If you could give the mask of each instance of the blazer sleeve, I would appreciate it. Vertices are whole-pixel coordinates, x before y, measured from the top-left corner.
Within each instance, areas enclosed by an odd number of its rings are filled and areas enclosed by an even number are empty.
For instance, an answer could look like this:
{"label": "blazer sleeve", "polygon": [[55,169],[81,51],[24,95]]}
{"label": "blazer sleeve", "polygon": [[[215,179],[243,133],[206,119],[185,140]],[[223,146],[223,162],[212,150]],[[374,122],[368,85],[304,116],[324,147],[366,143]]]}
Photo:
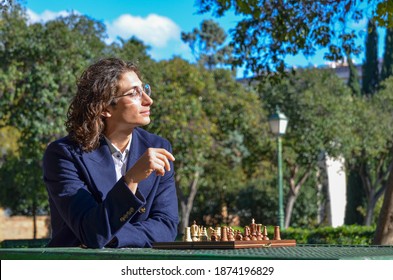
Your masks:
{"label": "blazer sleeve", "polygon": [[149,209],[149,213],[145,213],[147,219],[141,218],[136,221],[131,220],[122,227],[116,235],[117,241],[116,247],[151,247],[153,242],[174,241],[177,235],[178,215],[178,208],[176,191],[174,177],[174,168],[171,161],[171,171],[166,173],[160,180],[154,199]]}

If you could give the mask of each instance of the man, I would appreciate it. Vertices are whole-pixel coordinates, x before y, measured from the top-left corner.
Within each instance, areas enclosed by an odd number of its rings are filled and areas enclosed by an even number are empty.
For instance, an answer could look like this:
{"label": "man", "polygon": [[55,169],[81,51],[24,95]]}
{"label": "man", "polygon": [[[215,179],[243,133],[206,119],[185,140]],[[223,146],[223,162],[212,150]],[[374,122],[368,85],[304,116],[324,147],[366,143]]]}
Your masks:
{"label": "man", "polygon": [[54,247],[73,246],[82,246],[92,248],[115,247],[150,247],[153,242],[174,240],[177,232],[178,216],[177,199],[174,180],[173,158],[170,142],[139,127],[150,123],[150,109],[153,102],[150,96],[151,91],[150,86],[142,84],[138,70],[134,64],[125,62],[119,59],[110,58],[101,60],[87,68],[78,81],[76,95],[69,107],[66,124],[69,135],[52,143],[46,149],[43,162],[44,180],[48,191],[51,216],[52,238],[48,246]]}

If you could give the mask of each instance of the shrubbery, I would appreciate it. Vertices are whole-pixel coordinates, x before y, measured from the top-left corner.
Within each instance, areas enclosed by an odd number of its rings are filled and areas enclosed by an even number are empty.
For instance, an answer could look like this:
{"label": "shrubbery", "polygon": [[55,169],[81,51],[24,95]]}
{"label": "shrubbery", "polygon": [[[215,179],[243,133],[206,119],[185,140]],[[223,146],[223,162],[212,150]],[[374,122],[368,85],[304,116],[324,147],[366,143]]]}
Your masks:
{"label": "shrubbery", "polygon": [[[344,245],[371,245],[374,237],[375,231],[375,227],[369,226],[365,226],[352,225],[348,226],[343,226],[335,228],[329,227],[323,227],[314,229],[294,228],[289,228],[281,232],[281,239],[295,239],[297,242],[297,244],[321,244]],[[269,236],[273,236],[273,228],[268,229]]]}

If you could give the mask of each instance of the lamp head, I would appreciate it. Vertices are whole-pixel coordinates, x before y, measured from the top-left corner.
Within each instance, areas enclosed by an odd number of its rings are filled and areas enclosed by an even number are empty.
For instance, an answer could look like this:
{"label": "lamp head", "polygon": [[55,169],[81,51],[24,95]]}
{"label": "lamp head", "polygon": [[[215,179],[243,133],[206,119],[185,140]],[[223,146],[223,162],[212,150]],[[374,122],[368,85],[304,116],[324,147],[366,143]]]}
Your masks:
{"label": "lamp head", "polygon": [[285,134],[288,122],[288,120],[286,116],[280,110],[278,106],[277,105],[275,113],[272,114],[269,118],[269,122],[270,128],[273,134],[278,137],[279,136],[281,136]]}

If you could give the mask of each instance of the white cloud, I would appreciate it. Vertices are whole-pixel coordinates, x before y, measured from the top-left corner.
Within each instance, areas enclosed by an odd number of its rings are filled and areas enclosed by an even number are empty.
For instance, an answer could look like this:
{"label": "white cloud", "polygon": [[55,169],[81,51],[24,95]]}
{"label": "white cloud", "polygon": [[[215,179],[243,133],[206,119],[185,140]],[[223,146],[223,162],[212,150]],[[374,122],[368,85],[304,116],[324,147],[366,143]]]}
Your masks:
{"label": "white cloud", "polygon": [[40,22],[40,16],[36,13],[29,9],[28,8],[26,12],[27,14],[29,23],[33,23]]}
{"label": "white cloud", "polygon": [[62,16],[64,17],[69,15],[73,13],[74,14],[81,14],[77,11],[69,12],[64,10],[57,12],[46,10],[40,14],[38,14],[33,11],[29,9],[28,8],[26,12],[29,20],[29,24],[41,22],[43,23],[48,21],[53,20],[58,17]]}
{"label": "white cloud", "polygon": [[111,41],[115,40],[118,36],[124,39],[127,39],[134,35],[145,43],[154,47],[161,48],[166,46],[170,40],[180,41],[180,27],[169,18],[154,14],[151,14],[144,18],[137,16],[133,16],[129,14],[125,14],[120,16],[111,23],[106,23],[109,37]]}
{"label": "white cloud", "polygon": [[[117,36],[126,40],[133,36],[137,37],[147,45],[151,46],[150,53],[154,59],[168,59],[174,55],[178,55],[186,58],[193,59],[188,45],[181,41],[180,36],[181,30],[179,26],[169,18],[155,14],[151,14],[144,18],[139,16],[135,16],[128,14],[123,14],[111,22],[105,21],[108,37],[105,43],[110,43],[116,40]],[[40,14],[38,14],[28,8],[27,11],[28,21],[30,24],[35,23],[44,23],[60,16],[66,16],[72,13],[81,14],[77,11],[68,12],[64,10],[57,12],[46,10]]]}

